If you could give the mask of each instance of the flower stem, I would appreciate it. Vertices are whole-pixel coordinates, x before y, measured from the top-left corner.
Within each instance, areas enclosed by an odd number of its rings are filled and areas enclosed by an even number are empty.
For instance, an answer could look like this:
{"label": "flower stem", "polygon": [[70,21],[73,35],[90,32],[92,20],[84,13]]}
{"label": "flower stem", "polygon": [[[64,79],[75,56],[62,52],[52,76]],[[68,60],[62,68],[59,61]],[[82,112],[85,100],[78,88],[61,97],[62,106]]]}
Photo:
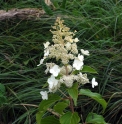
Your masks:
{"label": "flower stem", "polygon": [[66,77],[68,74],[68,70],[67,65],[65,66],[66,72]]}
{"label": "flower stem", "polygon": [[71,97],[69,97],[70,103],[70,108],[72,112],[73,114],[74,112],[74,105],[73,101]]}

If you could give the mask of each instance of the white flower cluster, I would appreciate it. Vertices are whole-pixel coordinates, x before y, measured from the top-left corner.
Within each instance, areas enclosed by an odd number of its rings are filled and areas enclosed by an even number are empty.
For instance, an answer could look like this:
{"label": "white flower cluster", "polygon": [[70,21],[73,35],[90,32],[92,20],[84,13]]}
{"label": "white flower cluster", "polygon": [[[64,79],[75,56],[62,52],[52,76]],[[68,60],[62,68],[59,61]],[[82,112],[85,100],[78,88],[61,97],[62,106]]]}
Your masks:
{"label": "white flower cluster", "polygon": [[[75,34],[76,30],[75,32],[70,32],[70,28],[67,27],[62,23],[65,22],[58,17],[56,20],[55,24],[52,27],[54,31],[51,30],[51,31],[53,35],[52,41],[55,43],[51,45],[50,44],[49,42],[44,43],[44,56],[40,61],[40,63],[36,66],[40,66],[43,63],[46,58],[54,58],[57,60],[55,61],[60,61],[62,66],[59,66],[54,63],[46,63],[47,70],[46,68],[45,73],[47,74],[48,72],[51,73],[51,77],[47,80],[49,88],[49,91],[41,91],[40,94],[42,95],[42,99],[48,100],[48,92],[56,92],[59,87],[60,89],[61,84],[65,84],[68,88],[72,87],[73,83],[76,81],[80,84],[85,85],[83,84],[89,83],[89,79],[87,78],[87,74],[83,74],[79,71],[82,70],[84,63],[84,55],[90,56],[89,55],[89,51],[87,50],[81,49],[81,53],[78,53],[77,45],[76,43],[80,40],[77,38],[73,38]],[[93,78],[92,81],[92,87],[97,86],[98,84],[95,80],[95,78]],[[76,74],[72,73],[76,70],[78,70],[78,73]],[[72,59],[73,61],[72,65],[69,64],[69,60],[70,62]]]}

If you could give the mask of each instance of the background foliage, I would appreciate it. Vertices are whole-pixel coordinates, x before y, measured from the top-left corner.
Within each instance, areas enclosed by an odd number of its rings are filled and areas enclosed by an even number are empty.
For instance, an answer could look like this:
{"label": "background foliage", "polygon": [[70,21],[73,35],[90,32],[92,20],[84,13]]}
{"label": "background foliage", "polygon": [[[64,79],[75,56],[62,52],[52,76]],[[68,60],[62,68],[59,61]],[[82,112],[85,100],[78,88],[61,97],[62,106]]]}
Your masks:
{"label": "background foliage", "polygon": [[[90,77],[95,76],[99,82],[99,86],[91,90],[99,93],[103,95],[106,100],[107,100],[112,96],[104,115],[106,122],[113,124],[121,124],[122,120],[122,79],[122,26],[122,4],[121,0],[74,0],[66,1],[66,5],[62,7],[62,1],[58,0],[53,0],[53,2],[57,1],[59,6],[56,6],[56,10],[51,6],[49,11],[51,11],[53,15],[48,15],[43,17],[38,20],[10,20],[0,21],[0,83],[4,84],[6,89],[6,94],[7,99],[4,104],[0,104],[0,123],[25,124],[35,123],[35,114],[37,111],[37,107],[41,100],[41,96],[39,93],[46,81],[48,76],[44,74],[45,66],[36,67],[38,63],[39,65],[39,61],[43,55],[43,43],[46,41],[51,41],[52,33],[49,31],[57,16],[61,17],[65,20],[65,24],[70,27],[72,31],[77,30],[77,36],[80,41],[78,45],[80,50],[80,48],[88,49],[91,55],[85,59],[85,64],[91,66],[97,70],[98,74],[92,75],[89,74]],[[0,0],[0,9],[7,10],[13,8],[36,8],[41,9],[42,6],[40,0]],[[90,99],[85,97],[78,100],[79,108],[75,108],[85,118],[87,114],[91,111],[95,111],[99,112],[101,108],[97,103]],[[84,87],[90,87],[89,85]]]}

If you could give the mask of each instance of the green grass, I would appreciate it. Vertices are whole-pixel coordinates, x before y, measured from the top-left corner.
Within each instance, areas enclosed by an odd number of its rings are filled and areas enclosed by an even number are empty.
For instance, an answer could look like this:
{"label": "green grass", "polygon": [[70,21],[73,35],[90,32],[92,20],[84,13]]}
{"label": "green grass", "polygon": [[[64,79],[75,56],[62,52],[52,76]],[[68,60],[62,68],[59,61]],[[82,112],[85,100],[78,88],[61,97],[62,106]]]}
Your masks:
{"label": "green grass", "polygon": [[[38,63],[39,65],[39,61],[43,55],[43,43],[48,40],[51,41],[52,33],[49,31],[57,16],[61,16],[65,20],[65,24],[73,30],[77,30],[77,37],[81,40],[78,44],[79,48],[89,49],[91,55],[85,59],[85,63],[90,66],[96,69],[99,75],[93,75],[89,74],[89,77],[95,76],[98,82],[99,82],[99,86],[91,90],[97,92],[103,95],[107,102],[111,96],[115,93],[115,94],[110,101],[106,110],[104,116],[107,122],[113,124],[121,124],[122,120],[122,97],[121,99],[122,91],[122,85],[121,87],[122,79],[122,26],[122,2],[119,0],[82,0],[82,2],[79,0],[73,0],[71,1],[67,1],[66,7],[65,9],[59,8],[53,11],[53,15],[44,18],[37,21],[25,20],[8,20],[0,22],[0,83],[4,84],[6,88],[7,103],[0,107],[0,115],[1,121],[6,124],[10,122],[13,124],[23,124],[36,123],[35,118],[35,114],[37,111],[37,107],[41,100],[40,92],[48,77],[49,76],[44,74],[45,66],[36,67]],[[41,7],[39,1],[33,0],[29,0],[25,2],[24,0],[15,0],[9,1],[9,0],[5,2],[3,1],[0,2],[1,6],[0,9],[21,8],[32,7],[37,8]],[[76,109],[85,116],[91,111],[96,111],[100,114],[101,107],[90,99],[88,98],[81,98],[79,101],[79,108]],[[84,87],[90,87],[89,85]],[[84,101],[81,103],[82,99]]]}

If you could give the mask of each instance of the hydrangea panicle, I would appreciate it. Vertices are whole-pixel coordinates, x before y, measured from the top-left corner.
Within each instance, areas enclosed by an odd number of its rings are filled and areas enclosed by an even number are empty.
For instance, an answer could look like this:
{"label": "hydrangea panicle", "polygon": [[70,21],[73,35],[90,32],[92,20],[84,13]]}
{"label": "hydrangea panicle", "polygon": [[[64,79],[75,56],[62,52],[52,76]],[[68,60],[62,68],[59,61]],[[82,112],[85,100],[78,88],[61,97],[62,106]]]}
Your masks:
{"label": "hydrangea panicle", "polygon": [[[80,84],[85,85],[83,84],[89,83],[89,79],[87,78],[87,74],[82,74],[80,71],[81,70],[82,70],[84,63],[84,55],[89,55],[89,51],[87,50],[82,49],[80,50],[82,54],[83,55],[79,54],[77,47],[77,42],[79,42],[79,40],[78,38],[74,38],[75,34],[77,31],[72,32],[71,33],[70,28],[66,27],[67,26],[63,24],[65,20],[61,20],[60,17],[57,17],[56,21],[52,27],[53,30],[50,30],[53,35],[52,39],[53,43],[53,44],[50,45],[50,42],[46,41],[48,42],[44,43],[44,55],[43,59],[41,59],[39,64],[36,66],[41,66],[39,65],[43,64],[44,59],[48,58],[49,59],[55,59],[59,63],[60,61],[60,66],[54,63],[46,63],[46,67],[45,73],[51,73],[51,77],[49,77],[47,81],[48,83],[49,92],[53,92],[52,93],[56,92],[59,87],[60,89],[61,84],[65,84],[65,86],[69,88],[72,87],[74,82],[76,81]],[[41,91],[40,94],[42,95],[42,99],[48,99],[47,92],[45,92]],[[93,88],[99,84],[95,81],[95,78],[93,78],[92,81],[92,86]],[[76,70],[78,70],[79,72],[76,74],[72,73]],[[71,65],[72,62],[72,67]],[[61,76],[58,76],[59,75]]]}

